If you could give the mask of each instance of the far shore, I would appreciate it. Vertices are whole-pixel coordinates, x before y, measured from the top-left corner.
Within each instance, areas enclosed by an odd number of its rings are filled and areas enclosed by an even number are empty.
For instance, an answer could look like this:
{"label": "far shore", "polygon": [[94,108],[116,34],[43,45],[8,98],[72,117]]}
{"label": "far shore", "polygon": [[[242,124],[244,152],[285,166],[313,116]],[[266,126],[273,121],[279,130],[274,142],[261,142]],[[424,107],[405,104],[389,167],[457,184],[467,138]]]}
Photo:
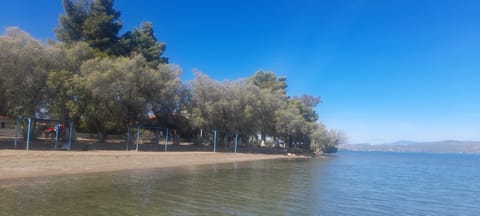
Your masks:
{"label": "far shore", "polygon": [[125,151],[36,151],[14,150],[0,150],[0,180],[61,175],[95,173],[139,169],[162,168],[184,167],[189,166],[250,161],[287,158],[289,156],[278,154],[261,154],[239,153],[188,152],[147,152]]}

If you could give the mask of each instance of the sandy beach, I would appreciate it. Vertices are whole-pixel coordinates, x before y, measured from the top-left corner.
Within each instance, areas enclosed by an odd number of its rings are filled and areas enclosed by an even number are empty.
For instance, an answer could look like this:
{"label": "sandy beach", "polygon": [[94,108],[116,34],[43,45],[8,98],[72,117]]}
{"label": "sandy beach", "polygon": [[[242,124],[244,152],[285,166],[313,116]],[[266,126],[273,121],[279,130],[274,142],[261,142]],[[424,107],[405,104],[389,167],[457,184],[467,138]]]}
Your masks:
{"label": "sandy beach", "polygon": [[249,161],[285,158],[288,156],[275,154],[271,155],[261,154],[229,153],[195,152],[146,152],[124,151],[88,151],[84,152],[68,151],[35,151],[13,150],[0,150],[0,180],[58,175],[92,173],[137,169],[179,167],[197,165]]}

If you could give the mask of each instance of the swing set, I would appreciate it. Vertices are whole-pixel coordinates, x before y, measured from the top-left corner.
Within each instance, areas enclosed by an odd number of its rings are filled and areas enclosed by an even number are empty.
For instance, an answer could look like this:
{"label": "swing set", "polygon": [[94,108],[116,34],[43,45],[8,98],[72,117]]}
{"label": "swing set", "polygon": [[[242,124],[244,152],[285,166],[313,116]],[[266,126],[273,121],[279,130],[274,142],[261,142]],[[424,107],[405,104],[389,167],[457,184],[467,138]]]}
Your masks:
{"label": "swing set", "polygon": [[128,127],[127,136],[127,150],[129,150],[128,147],[130,144],[132,140],[132,134],[135,134],[136,141],[136,145],[135,150],[137,151],[139,150],[139,146],[142,133],[142,129],[145,130],[149,130],[154,132],[155,136],[154,141],[155,139],[154,144],[158,144],[160,140],[159,138],[160,134],[160,133],[164,133],[165,139],[164,150],[166,153],[167,149],[169,131],[169,129],[164,127],[153,126],[137,125],[133,125],[135,126],[130,126]]}
{"label": "swing set", "polygon": [[53,140],[55,151],[59,146],[59,141],[62,142],[66,132],[68,135],[67,140],[65,144],[62,143],[62,148],[69,150],[71,149],[73,130],[73,121],[69,120],[46,119],[17,117],[16,122],[16,127],[14,143],[14,148],[16,149],[19,142],[19,133],[21,128],[25,143],[27,152],[30,149],[31,135],[48,142]]}
{"label": "swing set", "polygon": [[[226,133],[223,131],[213,130],[209,132],[212,134],[213,134],[213,152],[216,152],[217,140],[217,134],[220,133]],[[239,136],[238,132],[235,133],[234,148],[234,152],[237,153],[238,140]],[[204,134],[203,128],[200,132],[200,136],[203,137],[204,137],[205,132]],[[224,148],[225,146],[225,153],[227,150],[227,146],[225,143]],[[208,132],[207,134],[209,134]]]}

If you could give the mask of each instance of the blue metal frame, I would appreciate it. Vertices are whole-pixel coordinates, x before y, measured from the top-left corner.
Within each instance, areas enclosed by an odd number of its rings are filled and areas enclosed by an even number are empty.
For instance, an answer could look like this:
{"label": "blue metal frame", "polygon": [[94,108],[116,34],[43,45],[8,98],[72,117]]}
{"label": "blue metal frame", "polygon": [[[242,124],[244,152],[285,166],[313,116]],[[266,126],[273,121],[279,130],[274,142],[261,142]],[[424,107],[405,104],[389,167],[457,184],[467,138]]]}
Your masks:
{"label": "blue metal frame", "polygon": [[[28,151],[30,147],[30,136],[32,123],[33,121],[54,122],[58,122],[58,123],[62,122],[67,123],[68,121],[69,129],[68,145],[66,149],[71,150],[72,139],[73,131],[73,125],[74,127],[73,121],[69,120],[62,120],[46,119],[30,118],[32,117],[27,118],[17,117],[16,122],[16,129],[14,142],[14,146],[15,150],[17,148],[18,138],[19,122],[22,121],[27,121],[28,123],[27,129],[26,150]],[[59,134],[59,130],[56,130],[55,143],[55,149],[57,149],[58,143]]]}
{"label": "blue metal frame", "polygon": [[235,137],[235,153],[237,153],[238,138],[238,132],[236,132]]}
{"label": "blue metal frame", "polygon": [[[139,149],[140,137],[140,133],[141,129],[158,129],[161,131],[165,131],[165,142],[164,147],[165,145],[164,151],[167,152],[168,139],[169,129],[164,127],[146,126],[140,126],[136,125],[138,126],[129,126],[127,132],[127,146],[130,144],[132,129],[133,128],[137,129],[136,134],[136,146],[135,150],[138,151]],[[128,147],[127,147],[127,151],[128,151]]]}
{"label": "blue metal frame", "polygon": [[[225,133],[222,131],[212,130],[213,136],[214,134],[213,145],[214,145],[213,152],[216,152],[217,138],[217,134],[218,132]],[[235,134],[235,141],[234,150],[235,154],[237,151],[238,141],[238,137],[239,135],[237,131]],[[225,147],[225,153],[227,149],[227,148],[226,144]]]}
{"label": "blue metal frame", "polygon": [[213,130],[214,136],[214,147],[213,151],[216,152],[216,145],[217,141],[216,143],[217,139],[216,140],[217,136],[217,131],[215,130]]}

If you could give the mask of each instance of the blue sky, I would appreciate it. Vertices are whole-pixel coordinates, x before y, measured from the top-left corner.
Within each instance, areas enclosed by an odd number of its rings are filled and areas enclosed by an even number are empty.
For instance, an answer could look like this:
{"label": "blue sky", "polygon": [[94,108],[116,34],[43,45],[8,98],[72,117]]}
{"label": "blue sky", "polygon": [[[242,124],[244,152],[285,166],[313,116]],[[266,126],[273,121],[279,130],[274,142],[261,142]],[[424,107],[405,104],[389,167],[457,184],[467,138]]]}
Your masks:
{"label": "blue sky", "polygon": [[[379,143],[400,140],[430,141],[451,139],[466,140],[480,140],[480,15],[480,1],[438,0],[433,1],[409,0],[344,0],[332,1],[300,0],[296,1],[210,0],[203,1],[183,0],[173,1],[117,0],[114,7],[122,13],[123,31],[130,30],[144,21],[152,21],[158,38],[168,44],[166,54],[172,62],[180,65],[184,70],[182,77],[186,81],[192,78],[192,69],[197,69],[218,80],[229,80],[248,77],[258,70],[269,70],[288,78],[289,95],[309,94],[322,97],[323,103],[317,108],[321,121],[328,126],[345,132],[349,143]],[[54,39],[53,30],[57,24],[58,17],[63,11],[60,0],[32,1],[3,1],[0,10],[0,27],[18,26],[39,39]]]}

